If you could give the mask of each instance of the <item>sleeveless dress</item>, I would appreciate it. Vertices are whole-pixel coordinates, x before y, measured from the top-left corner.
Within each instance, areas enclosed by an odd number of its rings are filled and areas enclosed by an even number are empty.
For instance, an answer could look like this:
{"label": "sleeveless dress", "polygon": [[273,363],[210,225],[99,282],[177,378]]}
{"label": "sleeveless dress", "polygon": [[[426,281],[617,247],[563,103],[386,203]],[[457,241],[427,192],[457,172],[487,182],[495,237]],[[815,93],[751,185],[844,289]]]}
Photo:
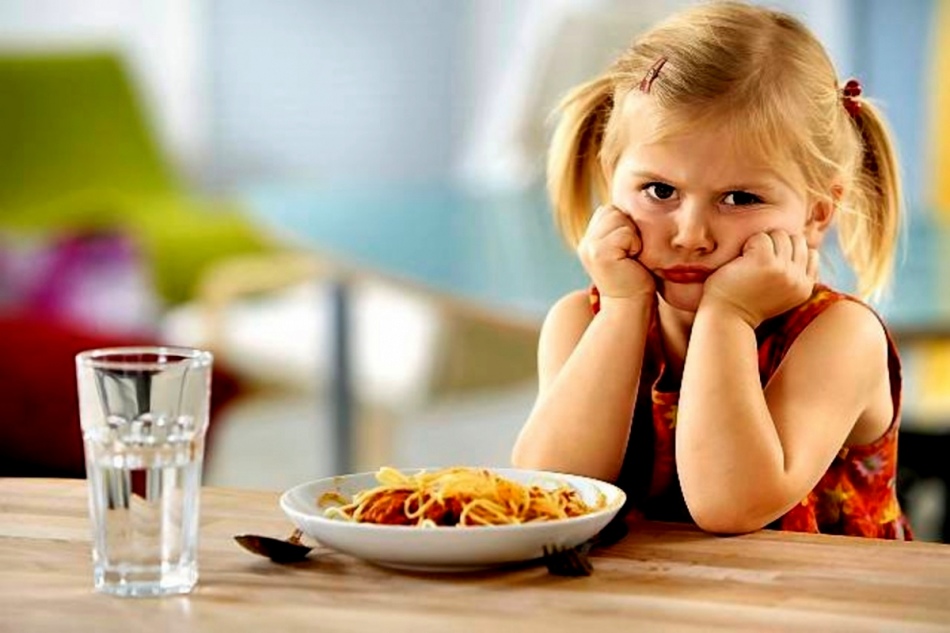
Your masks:
{"label": "sleeveless dress", "polygon": [[[902,512],[896,495],[897,445],[901,400],[901,368],[896,346],[887,333],[890,386],[894,413],[889,427],[881,437],[869,444],[842,448],[814,489],[798,504],[768,527],[782,530],[908,540],[912,538],[909,524]],[[648,335],[637,400],[631,425],[630,439],[618,483],[628,494],[631,512],[653,520],[691,522],[677,477],[675,455],[675,428],[680,386],[671,372],[667,372],[655,309]],[[861,300],[817,284],[812,296],[800,306],[764,322],[756,330],[761,385],[766,385],[799,334],[820,314],[835,302]],[[600,308],[599,294],[594,286],[590,293],[592,310],[596,315]]]}

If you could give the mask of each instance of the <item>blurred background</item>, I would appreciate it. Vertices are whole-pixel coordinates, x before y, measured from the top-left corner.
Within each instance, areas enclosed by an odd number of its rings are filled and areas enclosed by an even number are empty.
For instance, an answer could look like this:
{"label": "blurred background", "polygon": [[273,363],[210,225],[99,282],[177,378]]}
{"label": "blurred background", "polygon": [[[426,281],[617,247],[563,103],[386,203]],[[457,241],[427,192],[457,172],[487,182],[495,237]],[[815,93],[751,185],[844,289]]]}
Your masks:
{"label": "blurred background", "polygon": [[[154,342],[205,347],[215,352],[214,402],[205,483],[279,490],[311,478],[381,466],[502,465],[534,399],[536,335],[546,309],[558,296],[587,282],[556,234],[542,192],[549,112],[564,90],[599,70],[638,33],[691,0],[138,0],[1,0],[0,5],[0,359],[0,476],[84,476],[71,356],[81,348]],[[902,490],[920,537],[947,539],[946,487],[950,454],[950,258],[942,257],[950,194],[950,0],[790,0],[766,3],[801,16],[825,42],[843,78],[856,75],[889,117],[899,143],[912,236],[917,225],[925,247],[905,247],[899,265],[917,290],[883,298],[879,306],[897,324],[906,368]]]}

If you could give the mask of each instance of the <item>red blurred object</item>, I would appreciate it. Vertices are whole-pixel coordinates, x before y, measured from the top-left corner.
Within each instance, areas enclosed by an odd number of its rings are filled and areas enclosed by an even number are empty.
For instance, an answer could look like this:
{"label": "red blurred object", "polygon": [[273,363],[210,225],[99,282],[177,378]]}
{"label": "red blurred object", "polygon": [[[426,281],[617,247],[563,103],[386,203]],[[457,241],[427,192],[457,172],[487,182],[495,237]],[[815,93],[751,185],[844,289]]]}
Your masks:
{"label": "red blurred object", "polygon": [[87,332],[123,336],[147,336],[154,332],[159,313],[160,301],[139,246],[131,236],[119,232],[96,229],[66,231],[43,238],[28,239],[0,236],[0,305],[69,323]]}
{"label": "red blurred object", "polygon": [[[159,342],[142,337],[93,334],[66,323],[30,314],[0,314],[0,476],[20,476],[84,478],[85,469],[78,408],[75,356],[78,352],[95,348],[132,345],[153,345]],[[216,418],[223,407],[240,394],[240,384],[227,370],[216,365],[212,377],[211,419],[208,442],[210,448]]]}

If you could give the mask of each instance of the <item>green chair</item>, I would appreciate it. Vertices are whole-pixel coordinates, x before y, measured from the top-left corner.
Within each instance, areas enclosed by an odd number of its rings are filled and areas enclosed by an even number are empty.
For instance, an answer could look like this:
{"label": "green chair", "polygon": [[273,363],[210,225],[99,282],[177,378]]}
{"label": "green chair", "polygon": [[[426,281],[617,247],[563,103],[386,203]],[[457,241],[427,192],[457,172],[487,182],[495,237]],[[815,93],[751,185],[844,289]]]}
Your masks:
{"label": "green chair", "polygon": [[76,230],[121,230],[134,237],[149,260],[157,291],[169,305],[189,300],[199,279],[210,263],[235,255],[268,251],[275,248],[262,232],[231,205],[197,198],[183,186],[163,156],[136,95],[130,76],[118,55],[110,52],[78,53],[32,53],[0,54],[0,232],[42,234]]}

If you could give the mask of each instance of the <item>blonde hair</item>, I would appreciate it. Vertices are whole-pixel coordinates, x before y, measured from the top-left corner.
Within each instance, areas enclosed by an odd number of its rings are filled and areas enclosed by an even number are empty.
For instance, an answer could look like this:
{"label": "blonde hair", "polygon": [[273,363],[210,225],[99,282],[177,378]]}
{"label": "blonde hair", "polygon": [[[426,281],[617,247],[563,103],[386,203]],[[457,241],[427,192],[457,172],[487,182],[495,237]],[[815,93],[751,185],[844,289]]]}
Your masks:
{"label": "blonde hair", "polygon": [[[666,60],[647,92],[661,115],[653,140],[711,123],[729,126],[738,142],[761,153],[762,157],[788,165],[810,197],[837,205],[838,237],[844,256],[856,274],[859,294],[867,297],[883,289],[890,277],[898,237],[901,197],[896,155],[888,128],[877,106],[860,97],[853,116],[844,106],[840,80],[823,46],[800,21],[782,12],[736,2],[718,2],[692,7],[662,22],[637,39],[602,75],[572,90],[558,107],[559,118],[548,156],[548,187],[559,228],[574,246],[580,241],[596,201],[609,202],[609,179],[623,148],[623,110],[627,95],[636,90],[658,60]],[[841,197],[835,201],[834,188],[840,187]]]}

